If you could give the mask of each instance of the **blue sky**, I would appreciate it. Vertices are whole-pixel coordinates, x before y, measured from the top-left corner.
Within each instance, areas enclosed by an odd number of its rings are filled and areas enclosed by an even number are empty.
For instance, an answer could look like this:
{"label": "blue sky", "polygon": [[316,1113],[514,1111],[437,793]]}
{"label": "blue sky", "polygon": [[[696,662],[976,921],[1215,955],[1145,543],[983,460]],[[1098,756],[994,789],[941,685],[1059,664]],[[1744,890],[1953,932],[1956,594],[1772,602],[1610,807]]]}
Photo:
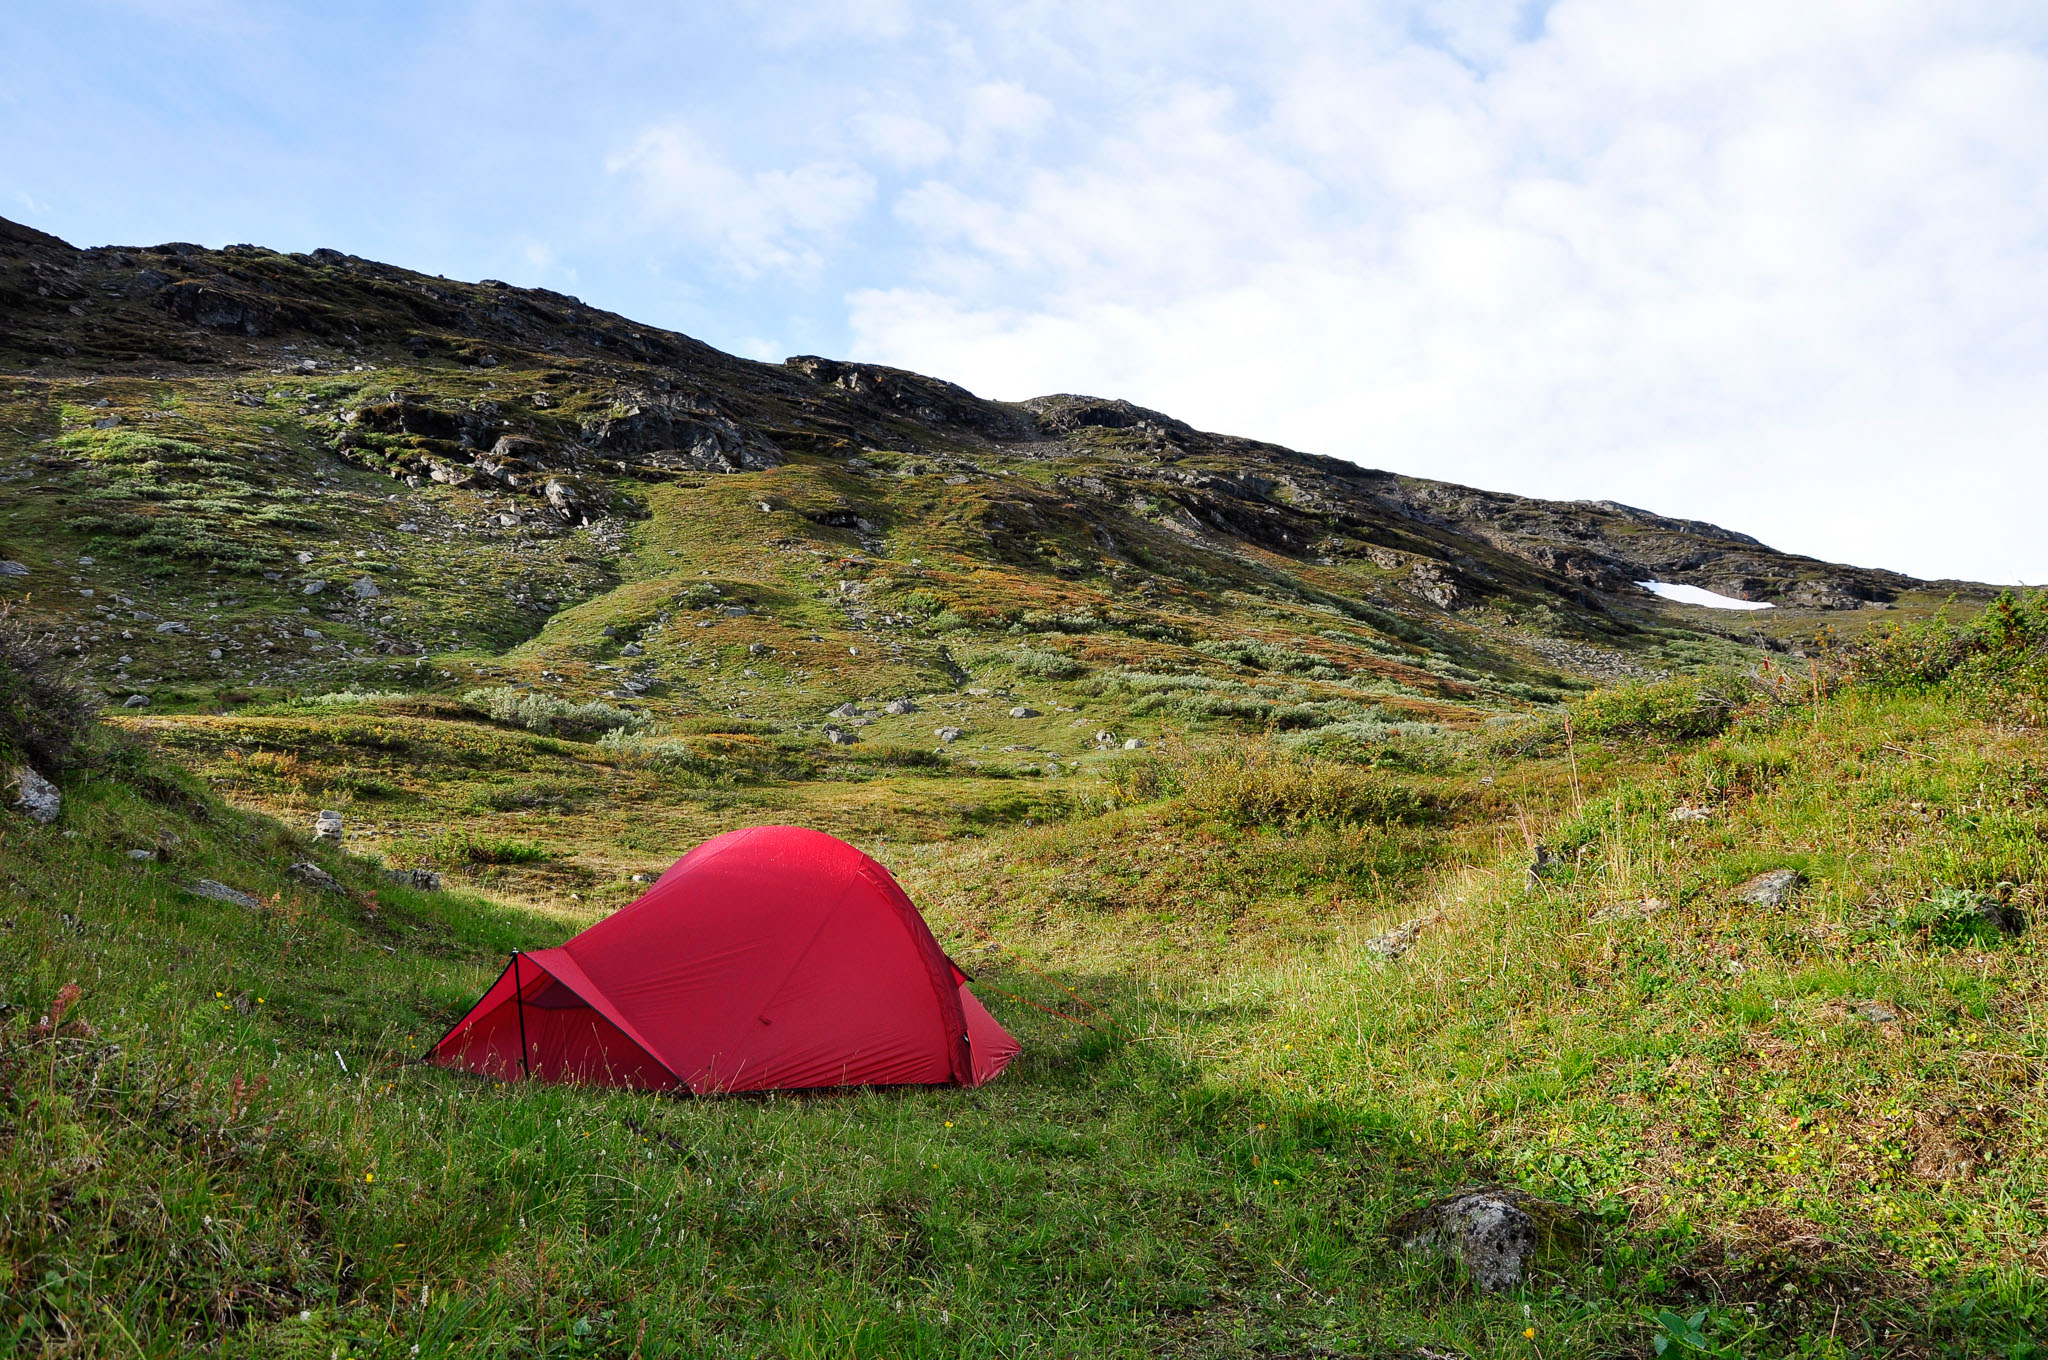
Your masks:
{"label": "blue sky", "polygon": [[1941,576],[2048,581],[2048,7],[2027,3],[1430,0],[1354,5],[748,3],[237,4],[216,0],[0,2],[0,212],[83,244],[187,241],[335,248],[452,276],[544,285],[758,358],[811,351],[904,365],[1007,399],[1063,390],[1126,396],[1199,424],[1407,472],[1531,494],[1612,499],[1727,524],[1794,551]]}

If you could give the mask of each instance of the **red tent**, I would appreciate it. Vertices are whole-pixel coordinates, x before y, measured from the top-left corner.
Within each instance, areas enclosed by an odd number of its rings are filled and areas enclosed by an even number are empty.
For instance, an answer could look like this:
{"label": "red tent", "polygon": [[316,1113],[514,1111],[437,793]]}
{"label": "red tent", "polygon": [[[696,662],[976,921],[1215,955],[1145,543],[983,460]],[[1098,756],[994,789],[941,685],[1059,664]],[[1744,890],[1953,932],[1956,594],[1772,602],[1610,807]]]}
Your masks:
{"label": "red tent", "polygon": [[1020,1048],[968,990],[966,975],[944,954],[916,909],[885,868],[853,847],[820,832],[789,826],[737,830],[706,842],[681,859],[642,897],[557,948],[514,955],[502,976],[433,1049],[432,1061],[485,1074],[705,1093],[866,1085],[920,1084],[976,1086],[998,1075]]}

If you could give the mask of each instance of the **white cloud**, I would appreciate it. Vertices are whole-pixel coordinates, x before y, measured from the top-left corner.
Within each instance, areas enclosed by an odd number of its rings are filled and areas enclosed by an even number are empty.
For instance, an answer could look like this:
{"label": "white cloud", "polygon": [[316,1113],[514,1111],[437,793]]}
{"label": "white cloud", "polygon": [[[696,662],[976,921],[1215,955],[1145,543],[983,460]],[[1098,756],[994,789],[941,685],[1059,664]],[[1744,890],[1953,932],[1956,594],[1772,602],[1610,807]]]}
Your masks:
{"label": "white cloud", "polygon": [[857,165],[842,161],[817,161],[791,168],[741,171],[711,151],[687,126],[672,122],[647,129],[626,149],[606,158],[606,170],[629,181],[643,216],[650,225],[675,230],[694,242],[717,247],[731,265],[745,272],[814,270],[823,262],[817,243],[851,223],[869,208],[875,193],[874,177]]}
{"label": "white cloud", "polygon": [[904,114],[880,111],[871,111],[856,116],[853,122],[854,128],[867,148],[899,169],[918,169],[928,167],[945,159],[952,152],[952,141],[943,130],[922,118]]}
{"label": "white cloud", "polygon": [[1333,22],[1254,49],[1227,82],[1174,73],[1132,89],[1064,152],[1008,177],[937,174],[901,195],[893,213],[925,250],[918,274],[849,295],[859,355],[933,372],[999,397],[1078,389],[1128,396],[1199,423],[1410,472],[1541,494],[1610,497],[1724,522],[1795,550],[1943,575],[2048,577],[2048,548],[2032,519],[2048,500],[2048,461],[2036,456],[2048,394],[2048,62],[2002,33],[1992,7],[1564,0],[1535,29],[1517,5],[1447,4],[1424,9],[1411,33]]}

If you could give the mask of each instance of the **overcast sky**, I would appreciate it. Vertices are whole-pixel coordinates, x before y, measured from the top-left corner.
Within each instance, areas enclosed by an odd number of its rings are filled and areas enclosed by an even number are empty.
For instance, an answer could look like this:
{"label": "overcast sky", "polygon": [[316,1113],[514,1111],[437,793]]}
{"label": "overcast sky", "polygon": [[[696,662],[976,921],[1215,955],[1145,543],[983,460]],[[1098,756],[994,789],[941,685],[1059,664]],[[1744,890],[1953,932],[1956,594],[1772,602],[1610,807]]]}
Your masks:
{"label": "overcast sky", "polygon": [[1260,5],[833,0],[829,3],[228,3],[224,0],[67,0],[0,5],[0,213],[85,244],[187,241],[336,249],[453,276],[543,285],[757,358],[812,352],[912,367],[1003,399],[1064,390],[1126,397],[1195,423],[1399,471],[1529,494],[1610,499],[1735,527],[1788,550],[1935,576],[2048,581],[2048,5],[2038,0],[1589,0]]}

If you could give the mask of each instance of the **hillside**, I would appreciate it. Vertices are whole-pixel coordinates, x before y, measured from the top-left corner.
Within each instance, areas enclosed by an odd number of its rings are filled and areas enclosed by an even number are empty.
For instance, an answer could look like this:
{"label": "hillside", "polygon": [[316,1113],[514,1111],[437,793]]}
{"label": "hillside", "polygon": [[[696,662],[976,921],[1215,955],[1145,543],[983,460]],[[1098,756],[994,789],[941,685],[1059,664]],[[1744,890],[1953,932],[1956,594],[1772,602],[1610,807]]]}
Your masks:
{"label": "hillside", "polygon": [[[62,807],[0,809],[0,1353],[57,1356],[1129,1356],[1134,1357],[2035,1356],[2048,1324],[2041,900],[2048,891],[2047,602],[1791,557],[1730,531],[1613,505],[1547,503],[1435,483],[1216,434],[1107,398],[988,402],[930,377],[811,357],[760,365],[544,292],[432,278],[330,252],[72,247],[0,222],[0,800],[23,765],[51,776]],[[833,831],[887,864],[1025,1052],[990,1086],[699,1100],[478,1081],[416,1061],[519,949],[552,946],[637,896],[682,850],[731,827],[780,821]],[[1430,1205],[1477,1185],[1526,1216],[1529,1250],[1512,1282],[1409,1242]],[[1671,605],[1636,582],[1693,584],[1778,605],[1750,615]],[[340,844],[311,840],[320,810],[343,815]]]}
{"label": "hillside", "polygon": [[[82,250],[0,221],[0,367],[16,374],[0,398],[0,548],[106,686],[169,704],[219,688],[333,686],[423,656],[503,657],[531,681],[552,669],[567,691],[610,686],[618,642],[713,599],[750,609],[750,621],[650,647],[632,671],[691,692],[696,705],[779,719],[820,717],[803,705],[956,684],[943,644],[1023,633],[1098,669],[1208,666],[1196,646],[1278,641],[1413,700],[1501,702],[1696,660],[1706,637],[1797,639],[1818,626],[1976,589],[1796,558],[1719,528],[1608,504],[1561,504],[1486,493],[1200,431],[1121,401],[1063,395],[999,404],[919,374],[815,358],[756,364],[542,291],[437,279],[324,250],[292,257],[249,246]],[[1666,605],[1634,582],[1686,583],[1782,606],[1764,619]],[[754,677],[685,673],[682,640],[730,653],[732,642],[771,647]]]}

